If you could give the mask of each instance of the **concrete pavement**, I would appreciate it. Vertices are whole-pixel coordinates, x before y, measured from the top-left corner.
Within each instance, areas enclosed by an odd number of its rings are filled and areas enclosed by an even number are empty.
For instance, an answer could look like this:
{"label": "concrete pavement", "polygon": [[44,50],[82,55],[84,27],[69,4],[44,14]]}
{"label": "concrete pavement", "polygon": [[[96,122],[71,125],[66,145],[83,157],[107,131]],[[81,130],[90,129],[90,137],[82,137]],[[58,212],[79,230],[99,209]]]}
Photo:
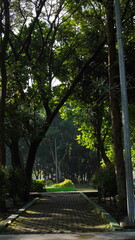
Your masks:
{"label": "concrete pavement", "polygon": [[0,240],[86,240],[84,239],[91,240],[128,240],[135,240],[135,232],[98,232],[91,232],[89,233],[81,234],[83,233],[70,234],[29,234],[11,235],[0,235]]}

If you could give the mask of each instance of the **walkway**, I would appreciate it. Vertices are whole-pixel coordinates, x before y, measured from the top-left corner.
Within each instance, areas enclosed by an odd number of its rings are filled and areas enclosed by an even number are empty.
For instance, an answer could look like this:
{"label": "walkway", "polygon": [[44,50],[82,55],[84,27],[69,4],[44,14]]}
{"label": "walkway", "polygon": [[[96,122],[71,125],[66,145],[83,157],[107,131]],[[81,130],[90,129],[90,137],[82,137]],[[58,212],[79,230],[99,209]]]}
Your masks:
{"label": "walkway", "polygon": [[46,193],[44,197],[39,199],[37,202],[30,207],[15,221],[6,229],[6,233],[64,233],[87,232],[92,231],[110,231],[110,225],[106,221],[101,218],[101,216],[96,213],[92,205],[82,196],[78,193],[69,193]]}
{"label": "walkway", "polygon": [[99,216],[97,214],[91,205],[83,196],[78,193],[46,193],[44,197],[40,199],[27,209],[28,210],[19,216],[6,230],[0,234],[0,240],[37,240],[77,240],[81,239],[94,240],[112,240],[116,239],[121,240],[130,240],[135,239],[135,232],[111,232],[110,226]]}

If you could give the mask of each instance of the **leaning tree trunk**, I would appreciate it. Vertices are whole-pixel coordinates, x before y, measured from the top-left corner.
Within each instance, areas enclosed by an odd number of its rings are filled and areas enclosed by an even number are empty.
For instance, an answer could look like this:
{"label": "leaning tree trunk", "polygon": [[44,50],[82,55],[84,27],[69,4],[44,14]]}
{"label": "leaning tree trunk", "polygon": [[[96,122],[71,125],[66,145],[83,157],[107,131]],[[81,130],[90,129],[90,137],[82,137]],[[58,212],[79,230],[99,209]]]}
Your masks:
{"label": "leaning tree trunk", "polygon": [[118,191],[119,201],[119,206],[121,211],[126,214],[126,190],[125,169],[125,165],[123,155],[123,148],[122,141],[123,143],[122,134],[122,125],[120,108],[119,104],[119,100],[120,96],[118,86],[119,86],[118,71],[116,64],[117,60],[116,55],[116,43],[115,34],[116,36],[114,25],[114,11],[113,0],[109,0],[107,4],[106,10],[107,16],[107,29],[108,49],[108,70],[110,89],[110,95],[111,115],[112,119],[113,139],[114,145],[115,161],[116,175]]}
{"label": "leaning tree trunk", "polygon": [[24,193],[23,200],[25,201],[29,200],[29,195],[31,186],[32,172],[35,160],[37,150],[41,141],[40,139],[36,140],[33,140],[35,141],[31,142],[29,149],[28,157],[27,160],[25,172],[26,182],[24,188]]}

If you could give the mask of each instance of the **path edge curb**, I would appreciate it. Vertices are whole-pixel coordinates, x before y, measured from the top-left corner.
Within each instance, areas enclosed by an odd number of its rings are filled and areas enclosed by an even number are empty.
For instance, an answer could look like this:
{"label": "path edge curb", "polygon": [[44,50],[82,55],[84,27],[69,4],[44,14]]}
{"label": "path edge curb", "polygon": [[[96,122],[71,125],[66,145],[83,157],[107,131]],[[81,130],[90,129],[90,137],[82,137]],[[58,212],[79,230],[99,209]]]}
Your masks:
{"label": "path edge curb", "polygon": [[14,212],[16,213],[14,213],[4,220],[0,222],[0,231],[1,231],[7,227],[9,225],[21,215],[19,214],[21,214],[25,211],[33,204],[38,200],[39,200],[39,197],[34,198],[32,201],[31,201],[25,205],[21,208],[16,211]]}
{"label": "path edge curb", "polygon": [[93,205],[98,213],[109,222],[113,231],[119,231],[123,229],[118,223],[115,219],[115,218],[112,217],[109,213],[104,210],[106,209],[104,209],[98,205],[85,195],[84,193],[80,192],[81,195]]}

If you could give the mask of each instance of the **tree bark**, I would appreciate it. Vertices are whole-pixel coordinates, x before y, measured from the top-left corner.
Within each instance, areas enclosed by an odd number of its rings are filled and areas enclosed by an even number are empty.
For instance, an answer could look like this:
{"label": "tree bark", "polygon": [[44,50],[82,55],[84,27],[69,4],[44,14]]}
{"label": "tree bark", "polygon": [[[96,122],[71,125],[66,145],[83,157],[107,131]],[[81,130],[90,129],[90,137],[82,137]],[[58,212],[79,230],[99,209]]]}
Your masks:
{"label": "tree bark", "polygon": [[99,104],[101,105],[97,106],[96,111],[97,115],[96,113],[96,124],[94,126],[96,134],[97,144],[97,148],[98,146],[99,153],[105,164],[106,165],[110,165],[111,163],[111,162],[107,156],[106,153],[104,145],[104,142],[101,135],[102,122],[102,118],[104,110],[104,108],[103,104]]}
{"label": "tree bark", "polygon": [[6,161],[5,152],[5,136],[4,125],[5,109],[5,103],[6,93],[7,77],[6,70],[5,57],[3,53],[1,53],[0,67],[1,69],[1,82],[0,99],[0,163],[1,165],[5,166]]}
{"label": "tree bark", "polygon": [[12,161],[12,165],[14,169],[20,168],[18,169],[23,168],[23,164],[21,160],[19,147],[18,142],[19,141],[15,141],[13,142],[9,145],[9,146],[11,153]]}
{"label": "tree bark", "polygon": [[115,88],[119,86],[118,73],[116,64],[117,60],[116,55],[116,43],[115,34],[116,36],[114,25],[114,11],[113,0],[109,0],[106,7],[107,21],[107,30],[108,50],[108,72],[110,88],[110,97],[111,115],[112,119],[113,139],[114,144],[115,162],[116,176],[117,182],[119,201],[119,206],[121,211],[126,214],[126,190],[125,169],[125,165],[123,155],[123,148],[122,141],[123,143],[122,134],[122,125],[120,108],[119,101],[119,89]]}
{"label": "tree bark", "polygon": [[[7,81],[6,62],[6,51],[8,42],[9,34],[9,4],[8,0],[4,0],[3,6],[1,2],[1,14],[3,14],[3,17],[5,21],[5,28],[3,33],[3,23],[2,18],[1,16],[0,23],[0,79],[1,83],[0,96],[0,164],[4,166],[5,166],[6,161],[5,150],[5,135],[4,126],[5,108],[6,89]],[[2,36],[3,34],[4,36],[4,37]],[[3,12],[2,10],[3,8]],[[4,15],[3,13],[4,11]]]}
{"label": "tree bark", "polygon": [[26,179],[26,183],[24,187],[24,193],[23,200],[25,201],[29,200],[29,195],[31,186],[32,172],[34,163],[37,150],[42,139],[37,139],[36,141],[36,139],[32,142],[31,143],[29,149],[29,150],[26,166],[25,173],[26,177],[25,175]]}

